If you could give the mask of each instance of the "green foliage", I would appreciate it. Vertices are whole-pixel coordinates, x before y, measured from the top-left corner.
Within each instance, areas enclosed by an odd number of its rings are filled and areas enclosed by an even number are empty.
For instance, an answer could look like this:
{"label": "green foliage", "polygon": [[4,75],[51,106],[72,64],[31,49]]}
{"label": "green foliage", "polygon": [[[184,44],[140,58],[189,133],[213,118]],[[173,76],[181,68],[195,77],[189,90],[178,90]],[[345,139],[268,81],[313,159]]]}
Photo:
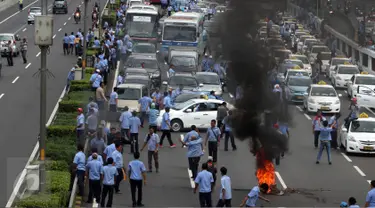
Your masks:
{"label": "green foliage", "polygon": [[48,139],[47,137],[47,142],[52,142],[56,144],[73,145],[77,144],[76,143],[76,139],[75,137],[71,138],[73,137],[49,137]]}
{"label": "green foliage", "polygon": [[71,126],[76,124],[76,120],[77,114],[75,113],[71,113],[59,112],[58,114],[57,112],[56,118],[53,123],[55,125],[69,125]]}
{"label": "green foliage", "polygon": [[72,113],[77,111],[77,108],[85,108],[86,104],[88,103],[89,97],[91,97],[94,95],[92,91],[72,91],[67,95],[65,96],[59,104],[59,111],[61,112]]}
{"label": "green foliage", "polygon": [[75,125],[68,126],[66,125],[52,125],[47,128],[47,137],[74,137],[76,136]]}
{"label": "green foliage", "polygon": [[59,111],[62,112],[69,113],[76,112],[78,108],[84,108],[84,103],[80,101],[70,100],[62,100],[59,104]]}
{"label": "green foliage", "polygon": [[72,100],[81,102],[88,103],[89,97],[91,97],[95,94],[91,91],[83,91],[79,92],[71,92],[66,96],[62,99],[65,100]]}
{"label": "green foliage", "polygon": [[79,91],[87,91],[91,89],[91,84],[89,83],[81,83],[79,84],[72,84],[70,87],[70,92]]}
{"label": "green foliage", "polygon": [[76,152],[76,148],[75,145],[67,144],[56,144],[52,142],[47,142],[46,145],[46,157],[51,160],[59,161],[63,161],[67,164],[71,164],[73,160],[74,156]]}
{"label": "green foliage", "polygon": [[43,208],[58,207],[62,207],[61,204],[62,204],[61,200],[61,194],[53,194],[43,193],[39,193],[28,197],[27,197],[17,202],[16,203],[16,207],[33,208]]}
{"label": "green foliage", "polygon": [[66,162],[66,161],[61,160],[57,161],[51,160],[47,160],[46,163],[46,168],[47,170],[56,171],[65,171],[65,172],[69,170],[69,166]]}
{"label": "green foliage", "polygon": [[86,77],[88,73],[89,75],[90,73],[90,75],[94,73],[95,72],[95,68],[91,67],[86,67],[85,69]]}
{"label": "green foliage", "polygon": [[47,191],[53,193],[65,193],[69,191],[70,175],[70,173],[69,172],[65,170],[66,171],[47,171],[47,183],[48,183],[47,187]]}

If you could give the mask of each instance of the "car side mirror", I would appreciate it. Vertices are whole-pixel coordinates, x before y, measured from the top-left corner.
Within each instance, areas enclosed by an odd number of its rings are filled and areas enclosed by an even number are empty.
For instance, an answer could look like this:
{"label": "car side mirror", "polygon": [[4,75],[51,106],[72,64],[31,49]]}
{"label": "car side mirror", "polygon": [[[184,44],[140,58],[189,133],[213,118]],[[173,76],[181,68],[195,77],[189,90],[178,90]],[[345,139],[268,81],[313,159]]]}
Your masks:
{"label": "car side mirror", "polygon": [[191,113],[192,111],[192,109],[188,109],[187,108],[186,113]]}
{"label": "car side mirror", "polygon": [[168,84],[165,80],[164,82],[163,80],[162,85],[168,85]]}
{"label": "car side mirror", "polygon": [[342,131],[347,132],[348,130],[348,129],[344,127],[343,129],[342,127]]}

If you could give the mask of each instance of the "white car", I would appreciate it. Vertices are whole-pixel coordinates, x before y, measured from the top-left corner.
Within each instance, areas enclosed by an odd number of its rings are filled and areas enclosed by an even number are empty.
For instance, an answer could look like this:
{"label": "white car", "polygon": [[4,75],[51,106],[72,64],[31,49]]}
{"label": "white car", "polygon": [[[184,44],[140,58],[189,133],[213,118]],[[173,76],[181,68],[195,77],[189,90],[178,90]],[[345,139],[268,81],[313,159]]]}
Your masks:
{"label": "white car", "polygon": [[374,90],[375,88],[375,75],[373,75],[367,74],[362,72],[361,74],[355,74],[350,80],[347,85],[347,93],[349,98],[354,97],[356,97],[358,89],[358,86],[366,87]]}
{"label": "white car", "polygon": [[[314,45],[316,46],[312,46],[311,50],[308,52],[308,56],[310,63],[314,63],[317,58],[317,54],[320,52],[330,52],[329,48],[326,46],[318,45]],[[328,59],[328,60],[329,61],[331,58]],[[324,60],[326,60],[325,58]]]}
{"label": "white car", "polygon": [[338,64],[332,72],[331,81],[334,87],[337,88],[346,88],[348,83],[354,74],[359,74],[360,72],[357,65],[352,65]]}
{"label": "white car", "polygon": [[[216,119],[218,105],[225,101],[214,99],[193,99],[185,102],[177,104],[171,108],[169,113],[171,124],[171,130],[176,132],[181,130],[185,128],[190,128],[192,124],[200,128],[209,128],[211,120]],[[157,125],[161,126],[163,114],[165,113],[165,110],[161,110],[158,118],[157,119]],[[228,108],[230,109],[232,108],[228,104]]]}
{"label": "white car", "polygon": [[310,86],[304,94],[303,106],[305,110],[309,113],[314,113],[318,111],[322,111],[324,113],[339,113],[341,104],[340,100],[336,91],[332,85],[328,85],[324,82],[322,81],[317,84],[314,84]]}
{"label": "white car", "polygon": [[297,59],[301,61],[302,61],[304,68],[304,69],[308,71],[311,76],[312,71],[312,67],[308,59],[305,55],[293,54],[289,56],[289,59]]}
{"label": "white car", "polygon": [[330,70],[326,71],[326,75],[330,78],[332,77],[332,71],[334,71],[335,67],[340,64],[343,64],[350,63],[350,60],[348,58],[342,57],[335,57],[333,58],[332,58],[329,64],[330,64],[329,69]]}
{"label": "white car", "polygon": [[345,124],[342,126],[339,137],[339,141],[344,148],[347,153],[375,154],[375,118],[368,117],[367,113],[361,113],[359,118],[351,122],[348,129],[346,128]]}
{"label": "white car", "polygon": [[298,40],[297,46],[297,50],[298,52],[302,52],[302,50],[305,39],[308,39],[315,38],[314,36],[310,35],[302,35]]}
{"label": "white car", "polygon": [[28,14],[28,18],[27,20],[28,24],[33,24],[35,21],[35,16],[39,16],[42,15],[42,11],[41,7],[31,7],[30,9],[29,7]]}
{"label": "white car", "polygon": [[18,35],[10,33],[0,33],[0,50],[1,56],[6,56],[6,52],[8,48],[8,42],[11,41],[12,43],[13,53],[15,57],[19,55],[20,54],[20,50],[18,46],[17,45],[17,41],[20,41],[20,37]]}
{"label": "white car", "polygon": [[307,40],[306,38],[302,47],[302,54],[305,54],[307,52],[308,48],[308,44],[316,42],[318,42],[318,40],[314,38],[308,38]]}
{"label": "white car", "polygon": [[362,107],[375,108],[375,90],[366,86],[358,86],[357,88],[357,92],[356,96],[358,105]]}
{"label": "white car", "polygon": [[140,84],[133,84],[127,83],[129,84],[121,84],[118,86],[118,108],[119,110],[123,110],[126,106],[128,107],[130,112],[134,111],[139,112],[139,107],[140,107],[138,102],[141,97],[142,97],[144,92],[145,93],[149,91],[146,85]]}

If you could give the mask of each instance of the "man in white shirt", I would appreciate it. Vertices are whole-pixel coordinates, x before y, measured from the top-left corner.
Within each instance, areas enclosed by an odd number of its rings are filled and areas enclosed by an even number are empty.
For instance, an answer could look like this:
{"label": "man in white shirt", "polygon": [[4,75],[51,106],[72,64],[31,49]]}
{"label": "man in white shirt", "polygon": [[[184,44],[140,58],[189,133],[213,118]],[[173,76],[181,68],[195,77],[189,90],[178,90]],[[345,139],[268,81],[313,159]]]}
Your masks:
{"label": "man in white shirt", "polygon": [[224,166],[220,168],[221,176],[222,174],[221,181],[221,189],[220,193],[219,200],[216,207],[231,207],[232,192],[231,187],[231,180],[229,176],[227,176],[227,168],[225,168]]}

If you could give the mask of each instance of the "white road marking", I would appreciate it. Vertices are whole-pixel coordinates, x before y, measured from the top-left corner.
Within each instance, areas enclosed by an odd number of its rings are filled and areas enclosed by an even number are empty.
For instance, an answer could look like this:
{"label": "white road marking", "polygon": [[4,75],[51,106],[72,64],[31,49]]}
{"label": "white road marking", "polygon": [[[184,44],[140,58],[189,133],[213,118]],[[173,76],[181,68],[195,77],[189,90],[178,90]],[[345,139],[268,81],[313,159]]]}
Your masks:
{"label": "white road marking", "polygon": [[309,120],[311,120],[310,116],[309,116],[306,114],[303,115]]}
{"label": "white road marking", "polygon": [[287,187],[280,174],[278,174],[280,173],[276,171],[275,173],[277,177],[283,188],[284,189],[288,188]]}
{"label": "white road marking", "polygon": [[[20,11],[18,11],[16,12],[0,22],[0,24],[2,24],[11,18],[20,13]],[[25,9],[31,6],[40,0],[35,0],[35,1],[31,3],[25,7],[23,8]]]}
{"label": "white road marking", "polygon": [[80,3],[79,7],[83,6],[81,5]]}
{"label": "white road marking", "polygon": [[38,52],[36,55],[37,58],[41,53],[42,52]]}
{"label": "white road marking", "polygon": [[53,10],[51,9],[51,8],[47,10],[49,11]]}
{"label": "white road marking", "polygon": [[296,106],[296,107],[301,113],[303,111],[300,106]]}
{"label": "white road marking", "polygon": [[26,69],[32,64],[30,63],[28,63],[25,68]]}
{"label": "white road marking", "polygon": [[26,28],[26,25],[24,25],[22,26],[14,32],[15,34],[20,32],[22,29],[26,30],[25,26]]}
{"label": "white road marking", "polygon": [[19,78],[19,76],[17,76],[12,82],[13,85]]}
{"label": "white road marking", "polygon": [[[180,136],[180,140],[183,141],[184,139],[184,135],[182,133]],[[187,146],[183,145],[183,148],[187,148]]]}
{"label": "white road marking", "polygon": [[0,100],[4,95],[4,94],[3,92],[0,96]]}
{"label": "white road marking", "polygon": [[375,112],[370,109],[371,108],[365,107],[368,111],[375,115]]}
{"label": "white road marking", "polygon": [[349,162],[353,162],[352,161],[345,153],[341,153],[344,158]]}
{"label": "white road marking", "polygon": [[345,94],[347,94],[347,92],[348,91],[344,90]]}
{"label": "white road marking", "polygon": [[229,94],[230,98],[233,98],[234,97],[230,92]]}
{"label": "white road marking", "polygon": [[97,208],[99,206],[97,202],[96,204],[96,200],[93,200],[93,205],[92,206],[93,208]]}
{"label": "white road marking", "polygon": [[25,28],[21,31],[25,32],[27,29],[28,28]]}
{"label": "white road marking", "polygon": [[64,27],[67,23],[66,21],[64,24]]}
{"label": "white road marking", "polygon": [[192,171],[188,168],[187,168],[189,179],[191,187],[192,188],[196,187],[195,186],[195,183],[193,179],[192,178],[193,174],[192,176]]}
{"label": "white road marking", "polygon": [[357,166],[353,166],[361,176],[365,177],[367,175]]}
{"label": "white road marking", "polygon": [[342,94],[339,94],[339,97],[342,97]]}
{"label": "white road marking", "polygon": [[53,40],[56,36],[56,33],[53,37]]}
{"label": "white road marking", "polygon": [[371,180],[367,180],[368,183],[371,184]]}
{"label": "white road marking", "polygon": [[72,18],[70,17],[67,19],[70,20]]}
{"label": "white road marking", "polygon": [[61,28],[59,28],[58,31],[59,32],[63,29]]}

